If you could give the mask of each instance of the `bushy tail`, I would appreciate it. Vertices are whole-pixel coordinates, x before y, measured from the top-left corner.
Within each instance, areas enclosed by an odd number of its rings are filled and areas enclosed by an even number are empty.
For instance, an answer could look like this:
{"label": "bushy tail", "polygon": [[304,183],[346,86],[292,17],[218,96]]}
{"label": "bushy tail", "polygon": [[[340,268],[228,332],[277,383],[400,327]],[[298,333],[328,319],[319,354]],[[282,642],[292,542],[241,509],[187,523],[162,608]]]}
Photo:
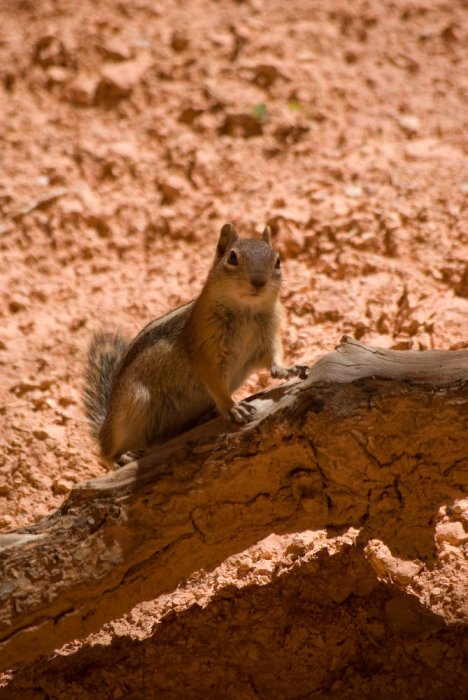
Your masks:
{"label": "bushy tail", "polygon": [[117,334],[101,332],[94,335],[89,347],[85,371],[83,397],[85,411],[89,421],[92,435],[97,438],[106,416],[110,402],[113,380],[128,345],[127,341]]}

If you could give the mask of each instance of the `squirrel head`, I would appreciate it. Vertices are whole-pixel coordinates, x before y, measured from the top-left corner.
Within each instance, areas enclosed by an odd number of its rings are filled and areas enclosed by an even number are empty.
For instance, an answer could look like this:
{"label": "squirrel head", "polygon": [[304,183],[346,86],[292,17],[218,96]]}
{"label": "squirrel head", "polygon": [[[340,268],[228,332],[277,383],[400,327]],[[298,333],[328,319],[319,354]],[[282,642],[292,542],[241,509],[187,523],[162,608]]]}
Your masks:
{"label": "squirrel head", "polygon": [[239,304],[258,305],[275,301],[279,294],[282,276],[280,258],[278,253],[271,247],[271,230],[269,226],[265,228],[260,239],[241,238],[233,225],[228,223],[222,227],[216,250],[215,258],[210,273],[210,278],[216,285],[217,290],[223,298],[230,297]]}

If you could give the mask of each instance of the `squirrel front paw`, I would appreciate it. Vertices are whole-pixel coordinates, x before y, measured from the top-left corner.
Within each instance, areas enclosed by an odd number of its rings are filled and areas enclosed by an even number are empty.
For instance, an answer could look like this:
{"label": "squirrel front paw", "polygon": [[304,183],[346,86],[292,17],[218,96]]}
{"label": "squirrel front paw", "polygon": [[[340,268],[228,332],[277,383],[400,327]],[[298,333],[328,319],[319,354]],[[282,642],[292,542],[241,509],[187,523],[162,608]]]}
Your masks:
{"label": "squirrel front paw", "polygon": [[114,463],[117,468],[121,468],[132,462],[136,461],[144,455],[145,451],[144,449],[134,451],[130,451],[123,454],[117,459],[116,459]]}
{"label": "squirrel front paw", "polygon": [[234,422],[239,424],[243,424],[249,422],[253,417],[256,411],[255,407],[248,403],[243,401],[240,401],[232,406],[228,413],[229,413],[229,419]]}
{"label": "squirrel front paw", "polygon": [[271,367],[271,376],[274,378],[287,379],[299,375],[300,371],[298,367],[294,366],[289,368],[277,366],[276,364]]}

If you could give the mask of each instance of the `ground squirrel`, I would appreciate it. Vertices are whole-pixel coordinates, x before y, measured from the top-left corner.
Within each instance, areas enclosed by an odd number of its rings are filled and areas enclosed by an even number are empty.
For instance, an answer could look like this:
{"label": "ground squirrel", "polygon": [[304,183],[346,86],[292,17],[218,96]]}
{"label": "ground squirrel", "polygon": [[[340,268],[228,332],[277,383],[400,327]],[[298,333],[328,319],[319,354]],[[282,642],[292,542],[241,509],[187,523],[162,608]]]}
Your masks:
{"label": "ground squirrel", "polygon": [[234,403],[231,395],[254,370],[268,367],[273,377],[285,378],[296,373],[295,368],[283,368],[283,353],[279,330],[281,313],[279,297],[282,275],[279,255],[271,246],[271,231],[267,226],[260,239],[240,238],[232,224],[222,226],[213,263],[201,292],[196,299],[151,322],[129,343],[116,335],[101,333],[94,335],[89,349],[85,377],[84,401],[93,436],[98,440],[104,461],[111,463],[126,452],[145,449],[150,444],[160,443],[182,432],[215,406],[222,416],[239,423],[248,421],[255,409],[244,402]]}

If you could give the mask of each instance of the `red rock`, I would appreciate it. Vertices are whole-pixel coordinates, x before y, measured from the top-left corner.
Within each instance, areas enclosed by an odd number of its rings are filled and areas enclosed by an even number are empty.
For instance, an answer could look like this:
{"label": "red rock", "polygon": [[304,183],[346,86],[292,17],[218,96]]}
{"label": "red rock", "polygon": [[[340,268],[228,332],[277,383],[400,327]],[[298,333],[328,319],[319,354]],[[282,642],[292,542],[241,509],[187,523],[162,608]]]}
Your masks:
{"label": "red rock", "polygon": [[131,61],[127,61],[116,64],[108,64],[103,67],[101,71],[101,79],[98,86],[96,97],[98,103],[115,101],[129,96],[144,74],[151,64],[149,57],[143,57]]}
{"label": "red rock", "polygon": [[52,83],[63,83],[67,81],[70,76],[70,72],[65,68],[58,66],[50,66],[47,71],[49,78]]}
{"label": "red rock", "polygon": [[107,40],[98,46],[98,48],[105,58],[115,61],[125,61],[132,58],[132,49],[122,40],[117,37],[114,37]]}
{"label": "red rock", "polygon": [[158,181],[158,187],[162,195],[162,205],[170,205],[186,190],[187,184],[185,179],[176,175],[172,175]]}
{"label": "red rock", "polygon": [[189,45],[189,40],[187,35],[179,31],[175,31],[172,36],[171,41],[171,46],[175,52],[180,52],[185,51]]}
{"label": "red rock", "polygon": [[62,39],[52,34],[42,36],[36,43],[33,52],[33,60],[43,67],[53,66],[64,66],[70,63],[71,59],[69,54]]}
{"label": "red rock", "polygon": [[263,128],[260,120],[248,114],[236,113],[231,113],[226,115],[225,119],[219,130],[220,135],[228,135],[238,137],[249,138],[263,134]]}
{"label": "red rock", "polygon": [[56,424],[49,424],[37,429],[33,430],[33,434],[36,439],[41,440],[51,439],[55,442],[63,440],[65,435],[65,431],[64,427]]}
{"label": "red rock", "polygon": [[459,159],[461,155],[460,151],[455,147],[432,138],[414,140],[406,145],[404,151],[406,156],[411,159],[420,160],[432,159],[453,160]]}
{"label": "red rock", "polygon": [[439,524],[436,529],[436,533],[435,537],[437,542],[440,544],[445,542],[452,545],[457,546],[461,545],[468,541],[468,533],[464,528],[462,523],[458,521],[448,522]]}
{"label": "red rock", "polygon": [[71,481],[64,479],[59,478],[53,481],[52,486],[52,491],[56,494],[65,494],[70,492],[74,485]]}
{"label": "red rock", "polygon": [[420,121],[418,117],[414,115],[402,115],[398,117],[397,122],[404,132],[411,135],[417,133],[420,129]]}
{"label": "red rock", "polygon": [[74,104],[84,106],[90,106],[94,104],[96,96],[96,92],[98,87],[98,80],[96,77],[80,75],[71,83],[68,90],[70,101]]}
{"label": "red rock", "polygon": [[402,586],[405,586],[412,582],[421,570],[423,565],[410,561],[402,560],[392,556],[389,548],[378,540],[371,540],[366,546],[364,550],[371,564],[379,578],[394,581]]}

